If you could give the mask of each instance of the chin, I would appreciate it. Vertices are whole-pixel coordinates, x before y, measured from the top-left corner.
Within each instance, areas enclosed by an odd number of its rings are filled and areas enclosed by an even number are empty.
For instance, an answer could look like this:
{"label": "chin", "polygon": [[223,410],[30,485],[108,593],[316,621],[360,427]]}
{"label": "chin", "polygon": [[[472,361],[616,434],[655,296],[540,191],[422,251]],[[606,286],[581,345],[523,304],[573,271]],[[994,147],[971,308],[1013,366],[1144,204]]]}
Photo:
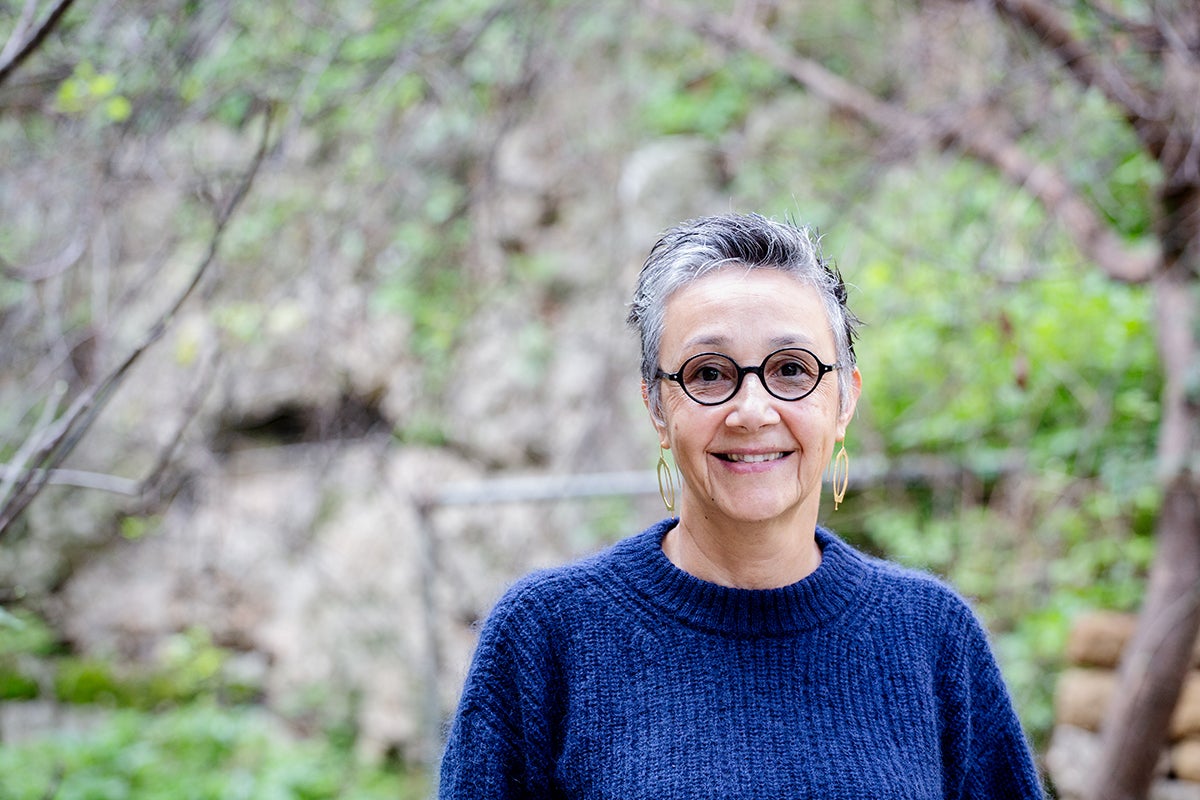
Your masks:
{"label": "chin", "polygon": [[747,507],[743,506],[723,509],[724,515],[732,521],[757,524],[786,519],[794,516],[796,506],[791,506],[784,508]]}
{"label": "chin", "polygon": [[803,515],[804,509],[809,505],[803,497],[778,498],[780,497],[749,498],[744,497],[730,498],[730,502],[718,504],[717,508],[728,520],[750,524],[757,524],[788,521]]}

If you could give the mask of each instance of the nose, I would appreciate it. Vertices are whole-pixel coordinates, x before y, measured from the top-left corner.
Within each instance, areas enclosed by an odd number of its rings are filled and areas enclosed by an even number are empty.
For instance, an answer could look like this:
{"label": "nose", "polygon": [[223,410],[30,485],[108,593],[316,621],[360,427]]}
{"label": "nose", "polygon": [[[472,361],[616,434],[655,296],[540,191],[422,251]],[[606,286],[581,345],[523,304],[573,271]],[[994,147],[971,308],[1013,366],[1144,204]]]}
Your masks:
{"label": "nose", "polygon": [[753,377],[746,375],[739,390],[729,402],[730,410],[725,422],[728,426],[754,430],[763,426],[780,422],[780,417],[775,407],[776,399],[767,392],[760,373],[755,371]]}

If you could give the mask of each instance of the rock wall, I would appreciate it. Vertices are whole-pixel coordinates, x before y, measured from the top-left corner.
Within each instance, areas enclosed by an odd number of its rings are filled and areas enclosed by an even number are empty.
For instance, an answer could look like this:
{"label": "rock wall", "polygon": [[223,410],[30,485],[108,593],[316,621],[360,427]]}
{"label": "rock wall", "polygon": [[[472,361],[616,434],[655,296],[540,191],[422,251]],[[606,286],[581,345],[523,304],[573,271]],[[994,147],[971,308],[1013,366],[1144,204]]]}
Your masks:
{"label": "rock wall", "polygon": [[[1081,800],[1085,797],[1093,766],[1100,754],[1100,732],[1106,711],[1117,689],[1117,668],[1123,651],[1133,634],[1136,619],[1131,615],[1108,612],[1094,612],[1080,618],[1071,632],[1067,655],[1069,666],[1060,677],[1055,694],[1055,727],[1046,760],[1051,779],[1063,800]],[[1154,800],[1200,800],[1200,646],[1199,642],[1193,657],[1193,667],[1172,718],[1169,744],[1164,750],[1150,797]]]}

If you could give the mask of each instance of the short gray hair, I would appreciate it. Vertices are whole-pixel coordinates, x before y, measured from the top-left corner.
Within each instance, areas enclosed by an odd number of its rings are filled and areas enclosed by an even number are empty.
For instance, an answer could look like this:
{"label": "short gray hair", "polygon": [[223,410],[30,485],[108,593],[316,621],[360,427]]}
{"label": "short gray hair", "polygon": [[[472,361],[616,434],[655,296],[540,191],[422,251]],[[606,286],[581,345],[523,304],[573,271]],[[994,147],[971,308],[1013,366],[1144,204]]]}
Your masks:
{"label": "short gray hair", "polygon": [[626,323],[640,335],[642,356],[641,371],[646,384],[652,412],[660,414],[660,397],[657,376],[667,300],[678,290],[724,266],[737,265],[750,269],[776,269],[818,290],[835,340],[837,363],[844,367],[837,371],[841,404],[848,400],[855,361],[854,342],[860,322],[847,305],[847,289],[838,268],[821,256],[819,237],[807,227],[791,222],[780,222],[755,214],[731,214],[692,219],[666,231],[652,248],[641,270]]}

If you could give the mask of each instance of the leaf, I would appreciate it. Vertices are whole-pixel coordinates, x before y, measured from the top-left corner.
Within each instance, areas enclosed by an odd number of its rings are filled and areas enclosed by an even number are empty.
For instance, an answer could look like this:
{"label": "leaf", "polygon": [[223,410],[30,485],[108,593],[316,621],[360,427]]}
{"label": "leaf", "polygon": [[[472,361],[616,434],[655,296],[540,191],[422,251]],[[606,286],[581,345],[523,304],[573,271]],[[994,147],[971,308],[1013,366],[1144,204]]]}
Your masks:
{"label": "leaf", "polygon": [[89,94],[97,98],[102,98],[107,97],[115,92],[117,85],[117,81],[115,75],[107,74],[99,74],[87,81],[87,86]]}
{"label": "leaf", "polygon": [[123,122],[129,118],[132,112],[132,106],[129,100],[123,96],[117,96],[108,99],[104,105],[105,114],[110,121],[118,123]]}

